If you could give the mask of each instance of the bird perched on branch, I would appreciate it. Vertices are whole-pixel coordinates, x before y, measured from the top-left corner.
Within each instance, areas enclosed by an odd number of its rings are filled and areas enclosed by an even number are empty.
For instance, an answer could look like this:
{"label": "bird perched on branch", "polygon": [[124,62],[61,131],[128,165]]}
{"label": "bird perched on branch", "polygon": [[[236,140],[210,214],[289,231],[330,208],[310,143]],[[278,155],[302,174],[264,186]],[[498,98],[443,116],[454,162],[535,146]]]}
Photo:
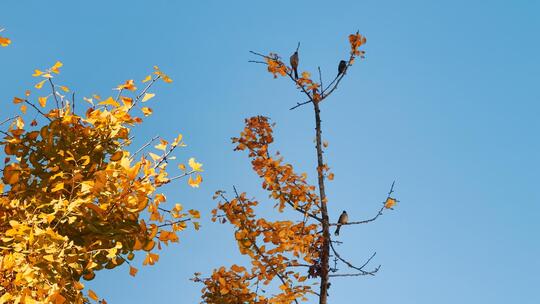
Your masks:
{"label": "bird perched on branch", "polygon": [[339,75],[344,74],[347,68],[347,62],[345,60],[341,60],[338,67],[338,75],[336,76],[341,76]]}
{"label": "bird perched on branch", "polygon": [[339,234],[340,229],[342,224],[347,224],[348,222],[348,215],[346,211],[344,210],[340,216],[338,220],[337,229],[336,227],[335,235],[338,236]]}
{"label": "bird perched on branch", "polygon": [[298,79],[298,70],[299,58],[298,51],[295,51],[293,55],[291,55],[290,59],[290,63],[293,70],[295,79]]}

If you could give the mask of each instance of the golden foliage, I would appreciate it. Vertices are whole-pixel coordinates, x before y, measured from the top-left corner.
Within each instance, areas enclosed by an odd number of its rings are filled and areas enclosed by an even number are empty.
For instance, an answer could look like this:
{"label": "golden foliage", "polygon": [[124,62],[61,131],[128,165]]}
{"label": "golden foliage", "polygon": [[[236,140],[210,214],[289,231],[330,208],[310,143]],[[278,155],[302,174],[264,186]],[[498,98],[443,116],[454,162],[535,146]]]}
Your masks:
{"label": "golden foliage", "polygon": [[[172,210],[165,209],[166,197],[158,189],[176,178],[199,172],[202,165],[193,161],[189,163],[193,170],[170,178],[167,170],[168,160],[173,159],[171,154],[178,146],[183,147],[182,137],[178,136],[170,147],[164,139],[155,154],[144,153],[138,157],[130,152],[132,128],[143,121],[130,111],[142,98],[154,82],[160,79],[170,82],[170,78],[156,67],[150,84],[139,94],[131,98],[119,95],[116,99],[110,97],[93,106],[93,100],[100,101],[100,97],[85,98],[91,105],[82,116],[73,112],[73,100],[69,100],[56,89],[68,92],[67,87],[54,84],[52,80],[60,71],[62,63],[58,62],[44,71],[36,70],[33,76],[44,78],[35,87],[40,90],[45,82],[51,82],[51,93],[36,99],[44,112],[31,100],[15,97],[13,102],[30,105],[42,116],[26,127],[23,115],[12,119],[0,142],[6,155],[0,185],[0,303],[81,303],[89,301],[83,294],[84,285],[80,281],[93,279],[98,271],[117,267],[125,263],[130,264],[129,272],[133,277],[138,271],[130,262],[138,251],[145,251],[144,265],[152,265],[159,260],[158,250],[165,244],[178,242],[178,232],[185,229],[187,222],[199,218],[198,211],[184,212],[178,203]],[[118,89],[136,91],[134,80],[128,80]],[[88,298],[95,300],[99,299],[93,291],[88,291]],[[201,179],[197,174],[198,185]]]}
{"label": "golden foliage", "polygon": [[[235,227],[235,236],[240,253],[249,257],[251,261],[250,269],[233,264],[229,269],[222,267],[215,270],[209,278],[202,278],[197,274],[194,280],[204,284],[202,300],[207,303],[290,303],[296,300],[305,299],[308,294],[312,293],[311,286],[306,283],[307,277],[298,270],[308,266],[315,278],[319,260],[319,249],[322,244],[322,237],[318,232],[321,228],[320,222],[311,223],[309,215],[319,213],[319,198],[314,192],[315,188],[307,184],[305,175],[299,175],[294,172],[292,165],[283,163],[281,158],[271,157],[268,149],[273,140],[271,125],[266,117],[259,116],[246,119],[246,126],[239,138],[233,138],[237,150],[248,150],[254,170],[263,181],[261,186],[269,192],[269,196],[277,201],[276,205],[278,212],[283,212],[287,207],[302,212],[301,220],[295,222],[287,220],[270,221],[256,216],[255,209],[259,202],[246,198],[246,193],[237,194],[233,200],[227,200],[222,192],[216,192],[216,198],[222,198],[217,208],[213,212],[213,221],[228,222]],[[279,282],[279,291],[272,295],[259,295],[255,286],[265,286],[276,280]]]}

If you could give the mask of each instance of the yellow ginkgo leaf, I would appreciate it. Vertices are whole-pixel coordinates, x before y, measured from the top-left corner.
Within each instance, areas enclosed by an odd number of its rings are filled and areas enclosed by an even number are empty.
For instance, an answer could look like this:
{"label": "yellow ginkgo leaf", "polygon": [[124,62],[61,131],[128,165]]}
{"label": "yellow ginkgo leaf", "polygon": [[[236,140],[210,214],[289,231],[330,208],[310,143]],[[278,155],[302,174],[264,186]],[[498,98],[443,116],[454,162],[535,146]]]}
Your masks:
{"label": "yellow ginkgo leaf", "polygon": [[98,105],[110,105],[115,107],[119,107],[120,105],[119,103],[115,101],[112,97],[111,97],[107,98],[107,99],[103,101],[98,103]]}
{"label": "yellow ginkgo leaf", "polygon": [[149,100],[155,96],[155,94],[151,93],[145,93],[144,97],[142,98],[142,102],[145,102]]}
{"label": "yellow ginkgo leaf", "polygon": [[45,108],[46,107],[46,103],[48,98],[48,96],[43,96],[45,97],[38,97],[38,101],[41,107]]}
{"label": "yellow ginkgo leaf", "polygon": [[13,99],[13,103],[16,104],[24,102],[24,99],[22,99],[18,97],[14,97]]}
{"label": "yellow ginkgo leaf", "polygon": [[152,79],[151,75],[149,75],[145,77],[142,81],[144,83],[145,83],[151,80]]}
{"label": "yellow ginkgo leaf", "polygon": [[55,73],[58,74],[59,74],[59,68],[63,66],[63,63],[59,61],[58,60],[50,70]]}
{"label": "yellow ginkgo leaf", "polygon": [[18,129],[23,129],[25,124],[22,118],[19,116],[16,121],[16,125]]}
{"label": "yellow ginkgo leaf", "polygon": [[195,158],[190,158],[188,162],[188,164],[192,169],[194,171],[201,172],[203,171],[201,167],[202,167],[202,164],[195,161]]}
{"label": "yellow ginkgo leaf", "polygon": [[161,158],[162,157],[154,153],[150,152],[149,154],[151,158],[155,161]]}
{"label": "yellow ginkgo leaf", "polygon": [[191,187],[198,188],[200,184],[202,181],[202,177],[200,175],[196,175],[196,177],[194,180],[191,175],[188,180],[188,183]]}
{"label": "yellow ginkgo leaf", "polygon": [[172,144],[172,146],[177,146],[181,141],[183,137],[183,136],[184,135],[180,134],[175,139]]}
{"label": "yellow ginkgo leaf", "polygon": [[145,116],[148,116],[152,114],[153,113],[152,109],[151,109],[147,107],[142,107],[141,110]]}
{"label": "yellow ginkgo leaf", "polygon": [[37,69],[35,69],[34,72],[35,73],[31,75],[34,77],[37,77],[42,75],[43,73],[43,72]]}
{"label": "yellow ginkgo leaf", "polygon": [[90,162],[90,158],[87,154],[86,156],[81,157],[80,161],[81,161],[83,162],[79,165],[84,166],[85,166],[89,164]]}
{"label": "yellow ginkgo leaf", "polygon": [[55,192],[60,191],[64,189],[64,183],[62,182],[58,183],[57,183],[53,189],[51,189],[51,192]]}
{"label": "yellow ginkgo leaf", "polygon": [[117,86],[117,89],[120,90],[127,89],[125,90],[135,91],[137,89],[135,85],[134,80],[130,79],[132,80],[127,80],[124,84]]}
{"label": "yellow ginkgo leaf", "polygon": [[41,89],[46,80],[41,80],[43,81],[38,82],[34,87],[38,89]]}
{"label": "yellow ginkgo leaf", "polygon": [[69,88],[66,86],[59,86],[61,90],[63,90],[65,92],[69,92]]}
{"label": "yellow ginkgo leaf", "polygon": [[162,139],[160,140],[160,144],[156,145],[155,148],[159,150],[165,151],[167,146],[168,142]]}

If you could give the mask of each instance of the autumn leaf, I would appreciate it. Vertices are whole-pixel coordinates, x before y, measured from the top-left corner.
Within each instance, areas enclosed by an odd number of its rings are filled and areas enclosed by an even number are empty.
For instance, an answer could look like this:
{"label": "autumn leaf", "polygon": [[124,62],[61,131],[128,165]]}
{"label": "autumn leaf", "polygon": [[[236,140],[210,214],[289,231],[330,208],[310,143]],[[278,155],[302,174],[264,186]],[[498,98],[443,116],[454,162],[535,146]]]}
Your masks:
{"label": "autumn leaf", "polygon": [[89,291],[88,289],[88,295],[92,300],[97,301],[98,301],[99,297],[97,295],[94,291],[90,289]]}
{"label": "autumn leaf", "polygon": [[162,139],[161,139],[159,144],[154,147],[159,150],[166,151],[167,146],[168,142]]}
{"label": "autumn leaf", "polygon": [[40,89],[44,86],[43,85],[46,81],[47,80],[43,80],[39,82],[34,86],[36,89]]}
{"label": "autumn leaf", "polygon": [[53,72],[57,74],[59,74],[59,68],[63,66],[63,63],[59,61],[58,61],[49,69]]}
{"label": "autumn leaf", "polygon": [[200,214],[198,210],[194,210],[192,209],[188,211],[189,213],[192,217],[197,219],[200,218]]}
{"label": "autumn leaf", "polygon": [[142,102],[145,102],[149,100],[155,96],[155,94],[151,93],[145,93],[144,97],[142,98]]}
{"label": "autumn leaf", "polygon": [[7,47],[11,42],[11,40],[9,38],[0,36],[0,46],[5,47]]}
{"label": "autumn leaf", "polygon": [[397,201],[396,199],[389,197],[388,197],[385,203],[384,207],[387,209],[391,209],[396,205]]}
{"label": "autumn leaf", "polygon": [[195,158],[190,158],[188,162],[188,164],[191,168],[193,171],[197,172],[201,172],[203,171],[201,167],[202,167],[202,164],[195,161]]}
{"label": "autumn leaf", "polygon": [[118,107],[121,105],[111,97],[108,97],[107,99],[98,103],[98,105],[110,105],[114,107]]}
{"label": "autumn leaf", "polygon": [[195,179],[191,178],[193,177],[191,175],[188,180],[188,184],[192,187],[197,188],[199,187],[201,182],[202,182],[202,178],[201,176],[197,174]]}
{"label": "autumn leaf", "polygon": [[143,262],[143,265],[154,265],[159,259],[159,255],[152,253],[147,253],[147,254]]}
{"label": "autumn leaf", "polygon": [[134,83],[134,80],[130,79],[132,80],[128,80],[123,84],[118,86],[117,89],[120,90],[127,89],[125,90],[135,91],[137,88]]}
{"label": "autumn leaf", "polygon": [[141,110],[145,116],[148,116],[152,114],[153,113],[152,109],[151,109],[147,107],[142,107]]}
{"label": "autumn leaf", "polygon": [[146,76],[142,81],[142,83],[145,83],[151,80],[152,78],[152,76],[150,75]]}
{"label": "autumn leaf", "polygon": [[41,107],[44,108],[46,107],[46,103],[47,103],[48,96],[43,96],[45,97],[38,97],[38,101]]}
{"label": "autumn leaf", "polygon": [[138,269],[134,267],[130,266],[129,269],[129,274],[134,277],[135,277],[138,271]]}

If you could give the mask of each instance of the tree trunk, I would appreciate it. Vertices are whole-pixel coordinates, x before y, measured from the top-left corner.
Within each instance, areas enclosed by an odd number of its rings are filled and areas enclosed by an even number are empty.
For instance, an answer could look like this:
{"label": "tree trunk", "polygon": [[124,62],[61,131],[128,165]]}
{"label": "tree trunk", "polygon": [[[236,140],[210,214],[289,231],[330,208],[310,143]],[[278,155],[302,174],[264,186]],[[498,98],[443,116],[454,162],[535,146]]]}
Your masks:
{"label": "tree trunk", "polygon": [[313,101],[316,125],[316,140],[317,162],[318,181],[321,203],[321,213],[323,233],[323,244],[320,259],[321,259],[320,264],[321,268],[320,271],[321,281],[319,299],[319,304],[327,304],[327,292],[329,284],[329,258],[330,242],[329,221],[324,183],[324,178],[323,165],[324,167],[322,144],[322,136],[319,102]]}

